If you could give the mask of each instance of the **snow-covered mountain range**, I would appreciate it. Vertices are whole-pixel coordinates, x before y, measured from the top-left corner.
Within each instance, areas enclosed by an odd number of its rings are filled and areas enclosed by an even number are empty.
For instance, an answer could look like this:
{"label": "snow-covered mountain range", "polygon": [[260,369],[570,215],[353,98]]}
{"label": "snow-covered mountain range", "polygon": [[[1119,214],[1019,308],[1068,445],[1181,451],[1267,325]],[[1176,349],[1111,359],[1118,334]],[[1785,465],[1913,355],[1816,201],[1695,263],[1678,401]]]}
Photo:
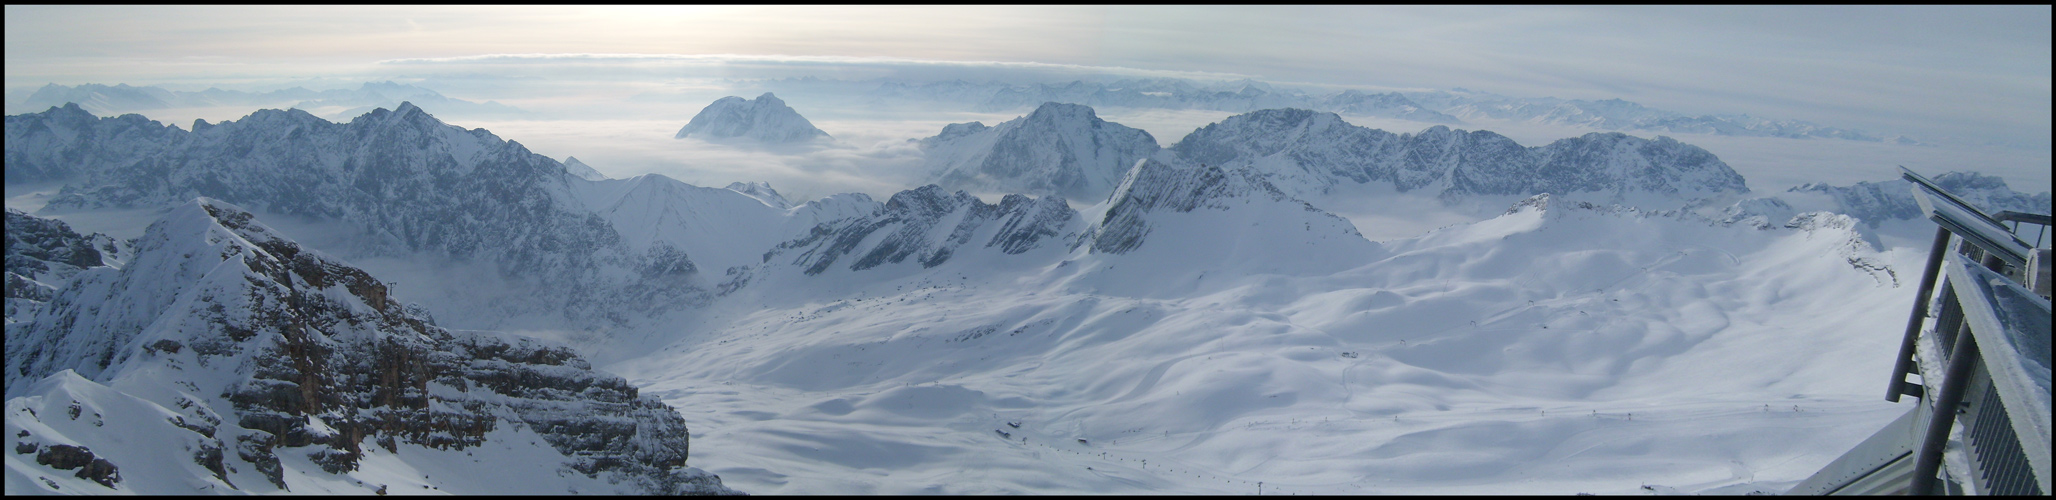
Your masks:
{"label": "snow-covered mountain range", "polygon": [[[1758,118],[1740,114],[1690,115],[1651,108],[1620,99],[1588,100],[1546,98],[1516,98],[1458,88],[1446,91],[1410,92],[1405,95],[1432,108],[1465,119],[1491,119],[1618,130],[1636,130],[1658,132],[1796,138],[1829,138],[1876,142],[1884,140],[1866,132],[1824,126],[1798,120]],[[1898,142],[1916,142],[1898,136]]]}
{"label": "snow-covered mountain range", "polygon": [[877,102],[920,101],[953,103],[983,112],[1007,111],[1035,107],[1047,101],[1106,108],[1197,109],[1238,112],[1287,107],[1307,108],[1366,116],[1403,119],[1432,123],[1462,123],[1457,118],[1422,106],[1397,93],[1366,93],[1352,89],[1321,97],[1313,97],[1298,91],[1278,88],[1266,83],[1248,80],[1208,85],[1181,79],[1154,78],[1120,80],[1108,83],[1077,81],[1059,84],[1009,85],[995,82],[980,84],[957,80],[916,84],[896,81],[883,81],[865,95]]}
{"label": "snow-covered mountain range", "polygon": [[417,86],[386,81],[364,83],[354,89],[311,90],[301,87],[265,92],[230,91],[213,88],[202,91],[175,91],[152,86],[85,84],[73,86],[50,84],[18,97],[12,95],[4,105],[8,115],[40,112],[74,102],[93,115],[112,116],[173,108],[202,108],[228,106],[294,108],[308,110],[326,118],[339,119],[357,116],[378,108],[393,108],[403,102],[410,102],[439,114],[467,116],[513,117],[525,115],[522,110],[493,101],[480,103],[447,97],[435,91]]}
{"label": "snow-covered mountain range", "polygon": [[771,93],[767,92],[754,99],[731,96],[717,100],[705,107],[674,135],[676,139],[693,138],[709,140],[742,139],[764,144],[791,144],[830,139],[829,135],[814,127],[810,122]]}
{"label": "snow-covered mountain range", "polygon": [[1050,102],[1023,117],[990,127],[978,122],[949,124],[938,135],[917,141],[924,152],[929,178],[945,188],[1062,196],[1083,204],[1104,201],[1120,176],[1145,157],[1187,166],[1210,165],[1252,169],[1274,186],[1299,199],[1316,200],[1338,185],[1378,183],[1402,192],[1427,189],[1448,200],[1477,195],[1530,195],[1547,193],[1655,208],[1676,208],[1700,199],[1748,193],[1744,178],[1709,152],[1664,136],[1649,140],[1618,133],[1594,133],[1527,148],[1491,131],[1465,131],[1436,126],[1414,134],[1397,134],[1350,124],[1336,114],[1299,109],[1269,109],[1235,115],[1196,130],[1160,152],[1149,133],[1099,119],[1088,106]]}
{"label": "snow-covered mountain range", "polygon": [[[8,158],[57,158],[49,163],[70,166],[81,180],[68,184],[43,210],[61,212],[116,208],[162,208],[202,195],[268,212],[337,224],[336,230],[350,235],[347,254],[359,257],[409,255],[485,265],[498,273],[520,277],[509,293],[472,312],[480,317],[509,317],[543,311],[569,312],[580,321],[619,316],[621,310],[646,311],[665,301],[703,301],[712,284],[703,279],[659,274],[655,269],[695,269],[689,258],[643,239],[630,246],[595,206],[619,200],[588,199],[593,181],[621,185],[634,180],[588,181],[571,173],[565,165],[480,129],[467,130],[445,124],[404,102],[398,109],[373,111],[347,123],[333,123],[299,110],[263,110],[242,120],[214,124],[198,123],[190,133],[128,118],[91,118],[74,106],[10,118],[8,133],[22,138],[8,141]],[[706,190],[766,209],[754,200],[728,190]],[[111,128],[116,131],[105,135],[75,133]],[[124,154],[92,155],[96,149]]]}
{"label": "snow-covered mountain range", "polygon": [[[449,126],[408,103],[336,124],[300,111],[271,111],[184,131],[133,117],[96,118],[75,106],[7,118],[7,170],[63,171],[64,187],[37,213],[9,214],[9,272],[44,285],[7,326],[7,430],[25,452],[8,456],[8,491],[185,493],[208,487],[260,492],[720,492],[722,484],[757,493],[1240,493],[1261,485],[1268,493],[1637,493],[1655,481],[1701,492],[1781,491],[1903,411],[1874,397],[1896,345],[1865,334],[1897,328],[1879,309],[1904,307],[1903,269],[1924,257],[1870,245],[1851,216],[1805,210],[1759,224],[1676,207],[1747,194],[1743,178],[1704,150],[1671,140],[1602,132],[1530,148],[1490,132],[1435,128],[1403,135],[1349,125],[1333,113],[1284,108],[1233,115],[1160,150],[1149,134],[1099,119],[1088,106],[1052,103],[1002,125],[954,124],[918,145],[971,188],[928,184],[876,201],[862,193],[792,201],[762,182],[703,188],[656,174],[600,179],[482,130]],[[1502,215],[1379,243],[1317,202],[1334,187],[1375,183],[1451,197],[1525,197]],[[130,245],[76,232],[37,217],[89,219],[107,211],[145,211],[158,220]],[[684,467],[686,421],[693,425],[693,467]],[[992,204],[968,191],[1009,193]]]}
{"label": "snow-covered mountain range", "polygon": [[[1353,89],[1330,93],[1286,88],[1252,80],[1206,83],[1174,78],[1150,78],[1097,82],[1079,81],[1022,85],[965,82],[961,80],[930,82],[881,81],[866,96],[878,102],[944,102],[983,112],[1010,111],[1056,101],[1098,107],[1190,109],[1242,112],[1279,108],[1298,108],[1352,115],[1454,125],[1494,120],[1584,127],[1593,129],[1763,137],[1828,138],[1875,142],[1887,140],[1877,134],[1789,119],[1771,119],[1738,114],[1687,114],[1651,108],[1619,99],[1594,100],[1512,97],[1463,89],[1369,93]],[[1912,144],[1920,142],[1900,135],[1888,138],[1897,143]]]}
{"label": "snow-covered mountain range", "polygon": [[1666,201],[1679,202],[1712,196],[1749,192],[1742,177],[1708,151],[1665,137],[1649,140],[1618,133],[1594,133],[1537,147],[1524,147],[1503,136],[1487,131],[1471,132],[1436,126],[1415,134],[1396,134],[1349,124],[1334,114],[1295,109],[1261,110],[1231,117],[1197,130],[1166,150],[1185,162],[1230,166],[1250,166],[1266,173],[1276,185],[1300,197],[1313,197],[1344,181],[1389,183],[1399,190],[1430,189],[1446,197],[1473,195],[1593,194],[1612,202],[1654,207]]}
{"label": "snow-covered mountain range", "polygon": [[9,493],[39,490],[54,493],[272,492],[385,494],[394,486],[462,494],[568,492],[651,494],[730,493],[714,476],[686,465],[688,432],[678,412],[611,375],[596,372],[570,348],[495,332],[439,328],[420,308],[394,301],[382,280],[286,238],[234,205],[201,198],[169,211],[138,240],[135,258],[118,269],[98,265],[81,273],[30,320],[6,325],[7,431],[16,453],[6,455]]}

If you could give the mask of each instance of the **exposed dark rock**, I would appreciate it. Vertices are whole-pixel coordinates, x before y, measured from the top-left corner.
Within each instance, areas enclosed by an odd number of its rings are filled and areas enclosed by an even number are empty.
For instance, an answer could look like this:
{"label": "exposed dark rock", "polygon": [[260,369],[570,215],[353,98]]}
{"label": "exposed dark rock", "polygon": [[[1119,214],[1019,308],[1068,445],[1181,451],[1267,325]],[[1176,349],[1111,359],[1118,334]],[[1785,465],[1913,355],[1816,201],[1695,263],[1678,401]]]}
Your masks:
{"label": "exposed dark rock", "polygon": [[110,488],[116,483],[120,482],[118,467],[102,458],[98,458],[87,448],[69,445],[51,445],[42,449],[37,455],[36,463],[61,470],[79,469],[74,476],[83,479],[89,479]]}

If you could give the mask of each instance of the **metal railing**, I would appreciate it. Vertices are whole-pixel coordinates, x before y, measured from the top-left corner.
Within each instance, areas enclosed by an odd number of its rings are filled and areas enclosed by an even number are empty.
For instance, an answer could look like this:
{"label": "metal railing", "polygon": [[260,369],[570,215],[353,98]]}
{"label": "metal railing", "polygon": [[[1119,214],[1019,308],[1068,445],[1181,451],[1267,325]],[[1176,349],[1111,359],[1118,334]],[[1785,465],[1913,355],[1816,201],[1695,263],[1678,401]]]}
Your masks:
{"label": "metal railing", "polygon": [[[2009,212],[1989,216],[1914,172],[1905,169],[1903,176],[1914,184],[1913,193],[1925,214],[1939,225],[1885,398],[1896,403],[1902,395],[1923,399],[1915,408],[1793,489],[1787,494],[1919,494],[2044,495],[2051,491],[2051,311],[2049,298],[2031,289],[2047,278],[2046,263],[2048,248],[2040,243],[2050,224],[2050,215]],[[2020,238],[2025,226],[2040,226],[2032,244]],[[1953,441],[1961,451],[1961,460],[1943,460]],[[1919,384],[1906,380],[1909,374],[1919,374]]]}

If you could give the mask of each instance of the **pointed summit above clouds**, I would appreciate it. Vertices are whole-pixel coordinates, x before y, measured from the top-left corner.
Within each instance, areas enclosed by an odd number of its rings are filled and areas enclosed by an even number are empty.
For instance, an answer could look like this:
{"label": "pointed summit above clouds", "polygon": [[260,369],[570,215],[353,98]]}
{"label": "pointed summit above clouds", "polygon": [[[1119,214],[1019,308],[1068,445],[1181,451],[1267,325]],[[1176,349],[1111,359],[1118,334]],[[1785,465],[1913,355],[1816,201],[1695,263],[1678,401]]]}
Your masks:
{"label": "pointed summit above clouds", "polygon": [[587,180],[596,181],[609,179],[605,175],[574,157],[567,157],[563,162],[567,172],[574,176]]}
{"label": "pointed summit above clouds", "polygon": [[814,127],[810,122],[771,93],[767,92],[753,100],[734,96],[724,97],[707,106],[676,134],[674,138],[721,139],[743,138],[767,144],[790,144],[830,138],[828,134]]}

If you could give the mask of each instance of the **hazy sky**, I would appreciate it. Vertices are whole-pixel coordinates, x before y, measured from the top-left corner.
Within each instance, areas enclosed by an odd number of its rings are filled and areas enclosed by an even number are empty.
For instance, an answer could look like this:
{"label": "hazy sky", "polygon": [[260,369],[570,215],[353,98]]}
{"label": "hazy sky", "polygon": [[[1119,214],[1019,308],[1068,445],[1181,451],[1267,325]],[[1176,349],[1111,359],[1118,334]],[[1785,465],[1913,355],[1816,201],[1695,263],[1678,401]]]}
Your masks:
{"label": "hazy sky", "polygon": [[1275,82],[1434,88],[1464,87],[1517,96],[1620,98],[1683,112],[1741,112],[1863,128],[1920,132],[2023,129],[2046,138],[2051,122],[2051,10],[2049,6],[1939,7],[1357,7],[1112,7],[1090,6],[978,7],[346,7],[6,6],[6,85],[228,81],[287,77],[422,74],[429,63],[379,64],[398,59],[466,58],[495,54],[735,55],[786,61],[842,62],[840,69],[893,61],[977,67],[984,63],[1096,66],[1178,75],[1242,75]]}
{"label": "hazy sky", "polygon": [[[1846,7],[1723,6],[1719,7],[1157,6],[902,7],[834,6],[546,7],[38,6],[6,6],[5,84],[11,89],[54,83],[163,84],[173,88],[266,84],[320,77],[337,81],[507,79],[506,93],[593,83],[613,85],[587,99],[624,101],[623,93],[686,89],[694,79],[781,76],[1051,81],[1092,74],[1260,80],[1313,86],[1412,89],[1468,88],[1519,97],[1622,98],[1656,108],[1687,113],[1742,113],[1923,138],[1984,138],[2049,147],[2051,132],[2051,10],[2050,6]],[[512,96],[451,94],[456,98],[508,100]]]}

